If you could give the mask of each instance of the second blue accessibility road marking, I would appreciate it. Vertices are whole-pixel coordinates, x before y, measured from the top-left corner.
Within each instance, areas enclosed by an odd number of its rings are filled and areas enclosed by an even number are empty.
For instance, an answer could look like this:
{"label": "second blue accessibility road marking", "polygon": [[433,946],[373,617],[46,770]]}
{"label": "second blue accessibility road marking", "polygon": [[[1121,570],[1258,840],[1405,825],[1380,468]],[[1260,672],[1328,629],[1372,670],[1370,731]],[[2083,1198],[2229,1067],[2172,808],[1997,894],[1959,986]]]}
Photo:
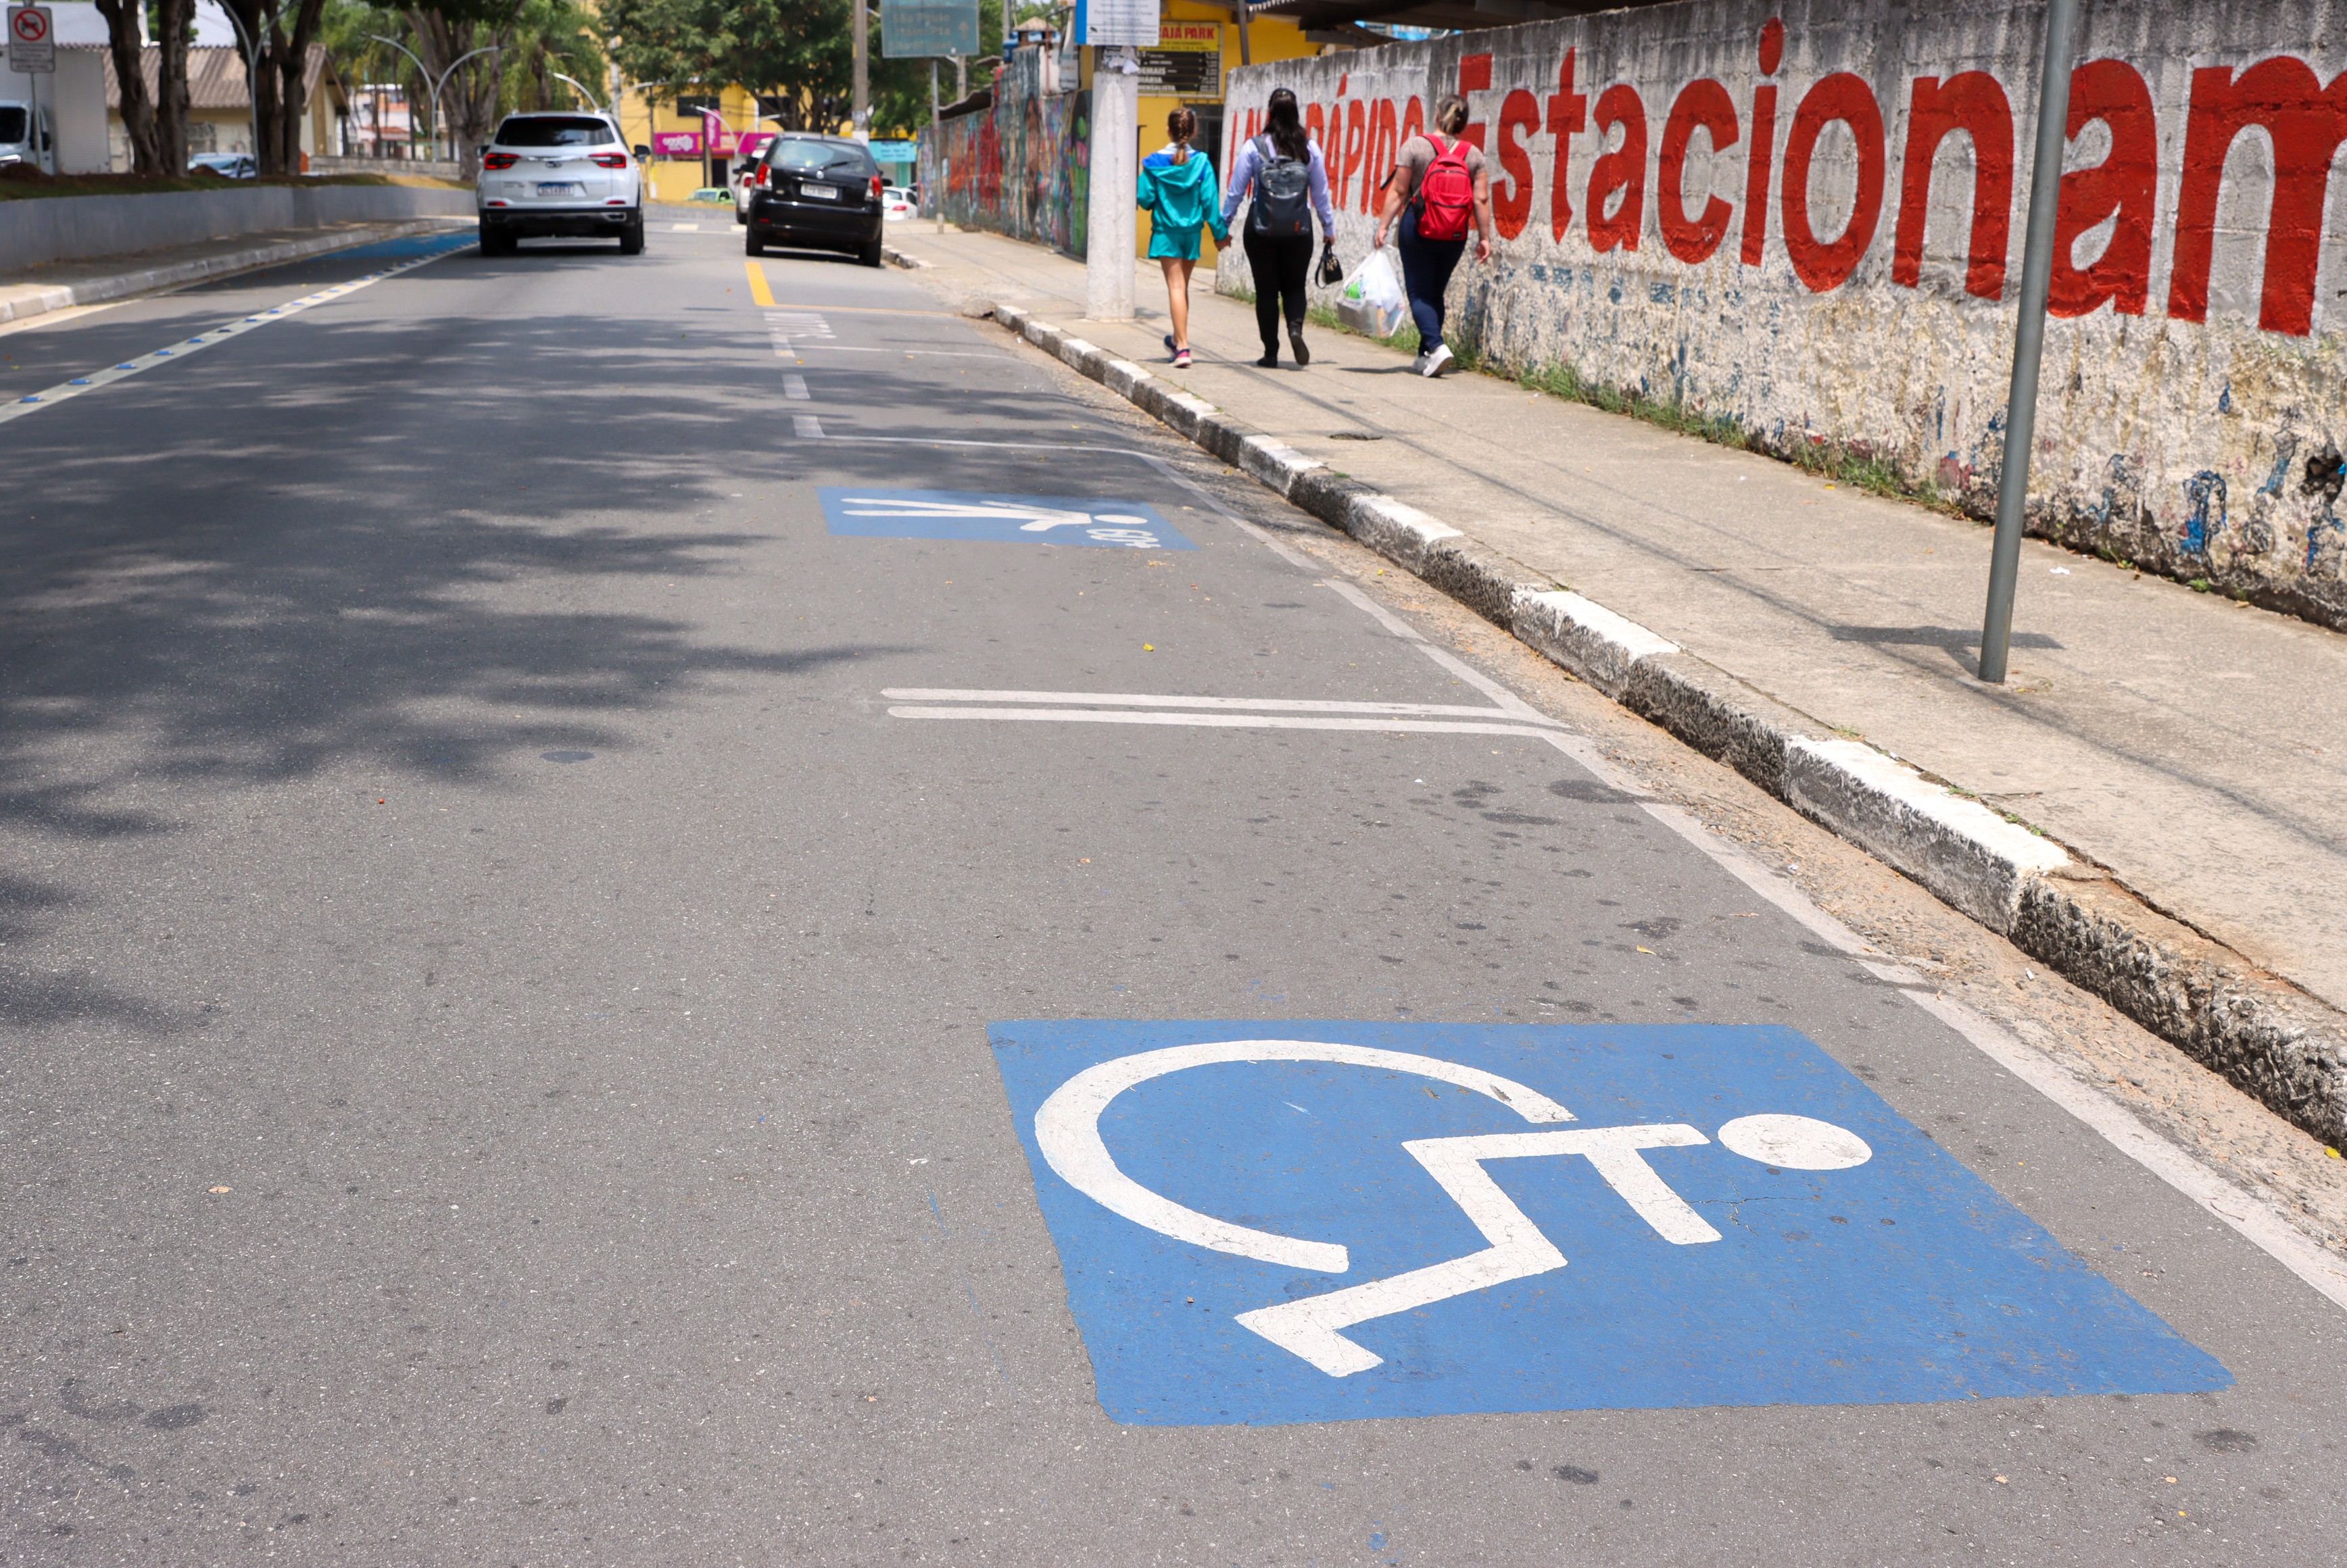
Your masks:
{"label": "second blue accessibility road marking", "polygon": [[1286,1020],[1273,1023],[1024,1021],[993,1026],[997,1060],[1108,1413],[1137,1425],[1257,1424],[1479,1412],[1793,1404],[1910,1403],[2000,1396],[2184,1392],[2228,1387],[2226,1369],[2086,1265],[1801,1034],[1773,1027],[1520,1027]]}
{"label": "second blue accessibility road marking", "polygon": [[993,493],[861,487],[821,487],[818,492],[829,532],[835,535],[968,540],[1114,548],[1158,551],[1195,549],[1195,546],[1153,507],[1136,501],[1114,498],[1020,496]]}

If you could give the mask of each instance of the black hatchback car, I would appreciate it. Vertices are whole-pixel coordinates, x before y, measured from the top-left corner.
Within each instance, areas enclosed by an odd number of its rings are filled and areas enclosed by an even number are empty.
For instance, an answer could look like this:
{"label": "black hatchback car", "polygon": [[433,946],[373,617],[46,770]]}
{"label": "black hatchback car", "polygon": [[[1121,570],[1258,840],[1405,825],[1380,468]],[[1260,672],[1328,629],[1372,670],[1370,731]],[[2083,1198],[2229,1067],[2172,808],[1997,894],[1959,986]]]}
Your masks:
{"label": "black hatchback car", "polygon": [[772,141],[764,151],[753,178],[745,243],[747,255],[762,256],[770,245],[829,250],[855,254],[866,266],[881,266],[884,219],[881,170],[863,143],[843,138],[786,133]]}

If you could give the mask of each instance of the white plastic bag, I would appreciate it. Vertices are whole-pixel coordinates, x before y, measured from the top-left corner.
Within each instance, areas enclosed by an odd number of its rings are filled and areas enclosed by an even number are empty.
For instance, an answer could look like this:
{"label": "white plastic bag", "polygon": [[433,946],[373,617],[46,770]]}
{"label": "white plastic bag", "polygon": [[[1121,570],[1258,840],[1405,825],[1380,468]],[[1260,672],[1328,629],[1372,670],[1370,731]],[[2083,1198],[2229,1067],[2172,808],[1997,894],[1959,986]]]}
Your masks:
{"label": "white plastic bag", "polygon": [[1350,329],[1381,339],[1398,333],[1408,317],[1407,300],[1399,276],[1385,250],[1374,251],[1343,286],[1337,310],[1339,319]]}

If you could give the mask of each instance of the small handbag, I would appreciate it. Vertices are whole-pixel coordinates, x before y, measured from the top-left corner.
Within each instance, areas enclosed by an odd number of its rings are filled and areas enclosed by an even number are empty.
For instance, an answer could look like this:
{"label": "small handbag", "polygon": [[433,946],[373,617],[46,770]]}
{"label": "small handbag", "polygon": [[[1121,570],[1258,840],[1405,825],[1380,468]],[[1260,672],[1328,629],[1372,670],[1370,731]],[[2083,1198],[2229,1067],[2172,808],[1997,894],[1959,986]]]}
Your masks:
{"label": "small handbag", "polygon": [[1316,274],[1316,282],[1321,286],[1333,286],[1342,282],[1343,274],[1333,240],[1326,241]]}

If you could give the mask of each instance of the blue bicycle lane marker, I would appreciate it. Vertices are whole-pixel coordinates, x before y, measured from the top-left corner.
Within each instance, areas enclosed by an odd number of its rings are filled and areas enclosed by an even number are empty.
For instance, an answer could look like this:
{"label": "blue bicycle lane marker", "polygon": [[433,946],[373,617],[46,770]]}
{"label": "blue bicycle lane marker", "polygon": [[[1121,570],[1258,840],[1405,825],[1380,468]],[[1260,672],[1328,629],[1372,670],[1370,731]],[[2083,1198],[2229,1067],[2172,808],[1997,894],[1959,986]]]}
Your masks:
{"label": "blue bicycle lane marker", "polygon": [[1130,1425],[1266,1424],[1458,1413],[1799,1404],[1915,1403],[1993,1397],[2188,1392],[2230,1386],[2225,1368],[2085,1264],[1803,1036],[1775,1026],[1559,1027],[1286,1021],[1013,1022],[992,1025],[993,1048],[1107,1412]]}
{"label": "blue bicycle lane marker", "polygon": [[1198,548],[1150,506],[1129,499],[1018,496],[993,493],[825,487],[817,490],[829,532],[836,536],[885,537],[1083,546],[1150,550],[1190,550]]}

